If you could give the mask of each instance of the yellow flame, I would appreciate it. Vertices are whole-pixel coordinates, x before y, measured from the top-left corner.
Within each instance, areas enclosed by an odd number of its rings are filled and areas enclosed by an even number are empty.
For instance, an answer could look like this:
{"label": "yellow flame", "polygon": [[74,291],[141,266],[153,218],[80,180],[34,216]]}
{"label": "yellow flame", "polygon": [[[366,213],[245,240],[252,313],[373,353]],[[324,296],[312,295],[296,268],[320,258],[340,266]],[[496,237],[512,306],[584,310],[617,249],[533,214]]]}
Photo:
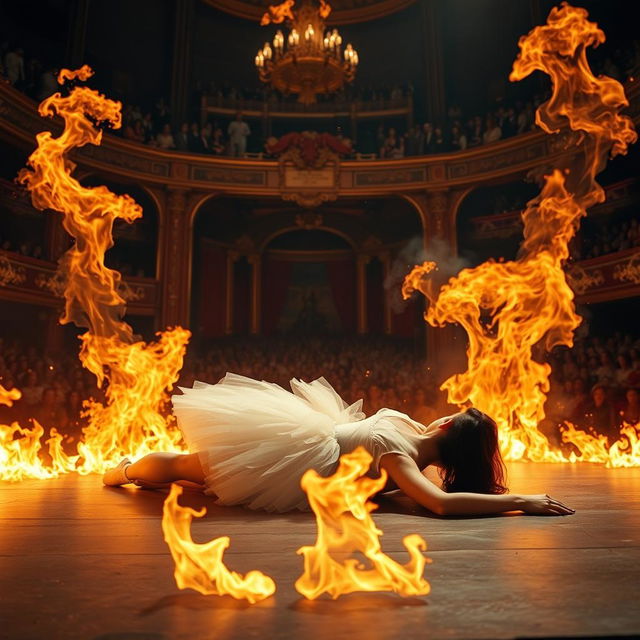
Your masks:
{"label": "yellow flame", "polygon": [[228,569],[223,562],[223,553],[230,543],[229,537],[223,536],[202,544],[195,543],[191,536],[191,524],[193,517],[203,517],[207,511],[204,507],[199,511],[179,505],[178,500],[184,489],[173,483],[170,493],[164,503],[162,525],[165,541],[169,547],[175,563],[174,574],[177,586],[181,589],[191,588],[203,594],[229,595],[238,599],[245,599],[252,603],[265,599],[274,593],[276,589],[274,581],[268,576],[258,571],[250,571],[244,577]]}
{"label": "yellow flame", "polygon": [[[608,155],[623,154],[636,137],[631,120],[618,112],[628,104],[621,84],[611,78],[594,76],[587,63],[586,48],[604,41],[604,34],[595,23],[588,22],[586,10],[563,3],[561,7],[552,9],[546,25],[537,27],[518,41],[521,50],[509,79],[518,81],[538,69],[550,75],[553,87],[552,98],[537,109],[536,122],[547,132],[554,133],[567,128],[578,133],[570,166],[553,170],[546,178],[541,194],[529,202],[523,214],[524,239],[518,259],[505,262],[488,261],[473,269],[465,269],[434,294],[428,281],[420,280],[415,285],[432,301],[425,318],[434,327],[456,322],[466,330],[469,339],[467,371],[450,377],[442,386],[448,393],[449,402],[463,406],[471,403],[494,417],[499,425],[501,450],[506,459],[562,462],[569,461],[561,452],[551,450],[547,439],[536,427],[544,417],[544,404],[549,387],[550,365],[534,360],[533,349],[539,345],[548,350],[557,345],[573,346],[573,331],[581,322],[573,302],[574,295],[567,282],[563,266],[569,254],[568,246],[589,206],[604,200],[604,191],[595,180],[595,175],[605,166]],[[619,450],[615,446],[602,453],[601,445],[592,442],[599,455],[586,454],[580,458],[605,461],[615,466]],[[576,436],[577,430],[568,428],[563,437],[583,450],[591,436]]]}
{"label": "yellow flame", "polygon": [[271,5],[268,7],[268,11],[263,14],[260,25],[265,26],[271,23],[276,24],[282,23],[286,20],[291,20],[292,22],[295,18],[292,9],[295,4],[295,0],[284,0],[280,5]]}
{"label": "yellow flame", "polygon": [[[84,403],[88,424],[78,445],[78,455],[68,455],[62,449],[62,435],[52,429],[48,442],[50,463],[43,463],[40,456],[42,428],[22,429],[16,425],[3,429],[0,459],[7,459],[0,469],[0,478],[16,480],[26,477],[45,477],[75,470],[81,473],[100,472],[115,464],[124,456],[138,457],[155,450],[184,451],[181,436],[167,409],[167,394],[178,377],[190,332],[179,327],[159,333],[157,343],[134,341],[132,328],[123,320],[125,302],[118,292],[121,275],[104,264],[105,252],[113,246],[113,224],[117,218],[131,223],[142,216],[142,210],[129,195],[117,196],[104,187],[84,188],[72,175],[76,165],[66,157],[72,149],[89,144],[100,145],[103,131],[94,123],[107,123],[117,129],[121,124],[121,105],[86,87],[74,87],[66,98],[58,92],[42,102],[38,110],[42,116],[61,115],[66,125],[57,139],[48,131],[37,134],[37,148],[28,159],[29,169],[22,169],[18,178],[30,192],[34,207],[41,210],[52,209],[63,213],[63,226],[76,242],[59,260],[59,273],[64,283],[65,310],[60,323],[72,323],[89,329],[81,338],[81,363],[96,376],[98,386],[105,386],[106,404],[93,401]],[[86,65],[77,71],[61,70],[58,82],[88,79],[94,72]]]}
{"label": "yellow flame", "polygon": [[14,401],[20,400],[22,394],[19,390],[15,388],[7,390],[4,386],[0,385],[0,404],[11,407]]}
{"label": "yellow flame", "polygon": [[[424,566],[429,561],[422,553],[426,548],[426,542],[417,534],[408,535],[402,540],[410,556],[410,561],[405,565],[400,565],[382,552],[379,539],[382,533],[376,526],[370,514],[377,507],[367,499],[384,487],[387,476],[383,469],[381,476],[375,479],[364,477],[373,457],[360,446],[351,453],[341,456],[339,466],[335,474],[327,478],[320,477],[314,470],[308,470],[300,481],[316,517],[318,532],[315,546],[302,546],[296,553],[304,555],[304,574],[295,582],[295,587],[305,598],[314,599],[326,591],[333,598],[356,591],[392,591],[404,596],[427,595],[431,586],[423,577]],[[361,552],[373,566],[368,569],[353,557],[342,561],[335,557],[355,552]]]}

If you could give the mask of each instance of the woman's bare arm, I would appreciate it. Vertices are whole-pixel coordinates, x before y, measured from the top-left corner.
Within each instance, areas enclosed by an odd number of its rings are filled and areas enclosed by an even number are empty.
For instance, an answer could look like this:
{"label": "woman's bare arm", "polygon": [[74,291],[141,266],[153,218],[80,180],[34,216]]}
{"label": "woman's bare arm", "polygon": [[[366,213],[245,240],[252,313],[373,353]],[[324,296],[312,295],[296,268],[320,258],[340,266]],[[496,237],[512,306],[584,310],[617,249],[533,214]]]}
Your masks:
{"label": "woman's bare arm", "polygon": [[384,468],[401,491],[421,505],[439,515],[478,515],[520,510],[530,514],[551,515],[566,515],[575,512],[560,502],[545,495],[527,495],[511,494],[495,495],[463,492],[457,493],[447,493],[425,477],[412,459],[402,454],[391,453],[383,456],[380,461],[380,469]]}

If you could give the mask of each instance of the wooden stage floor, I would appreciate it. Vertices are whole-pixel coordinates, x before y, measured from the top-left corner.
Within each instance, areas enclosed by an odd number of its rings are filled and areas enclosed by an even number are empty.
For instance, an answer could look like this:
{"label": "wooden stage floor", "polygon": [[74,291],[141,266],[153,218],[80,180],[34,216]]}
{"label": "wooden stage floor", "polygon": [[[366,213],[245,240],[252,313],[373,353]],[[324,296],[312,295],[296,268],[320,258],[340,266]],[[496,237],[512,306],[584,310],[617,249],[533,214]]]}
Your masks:
{"label": "wooden stage floor", "polygon": [[629,636],[640,631],[640,469],[611,470],[591,465],[510,464],[509,469],[511,490],[524,493],[550,493],[578,510],[573,516],[555,518],[514,515],[479,518],[440,519],[400,502],[384,501],[375,519],[384,532],[383,549],[401,563],[407,560],[400,538],[415,531],[427,539],[431,563],[425,570],[433,591],[428,597],[403,599],[393,594],[358,594],[312,602],[302,599],[292,587],[302,568],[295,549],[316,539],[313,514],[268,515],[235,508],[217,508],[203,496],[193,494],[181,503],[210,505],[206,518],[193,524],[193,536],[198,542],[229,534],[232,544],[225,557],[229,568],[242,572],[257,568],[275,578],[279,590],[269,599],[252,606],[226,598],[178,590],[173,579],[173,563],[161,533],[162,492],[103,488],[97,475],[0,485],[0,638],[46,640],[133,640],[282,638],[372,640],[427,638],[492,638],[570,636]]}

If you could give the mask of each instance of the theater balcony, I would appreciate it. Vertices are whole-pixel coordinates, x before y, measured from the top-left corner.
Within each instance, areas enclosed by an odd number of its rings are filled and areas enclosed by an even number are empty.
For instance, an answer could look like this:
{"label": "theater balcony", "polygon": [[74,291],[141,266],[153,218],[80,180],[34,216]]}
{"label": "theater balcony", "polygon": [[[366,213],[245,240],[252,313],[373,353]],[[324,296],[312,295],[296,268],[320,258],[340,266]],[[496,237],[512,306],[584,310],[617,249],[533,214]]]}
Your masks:
{"label": "theater balcony", "polygon": [[[281,214],[278,224],[287,229],[306,228],[305,216],[321,216],[317,228],[329,227],[327,220],[333,220],[330,231],[347,238],[356,265],[397,252],[400,243],[360,234],[352,229],[354,216],[345,210],[374,202],[398,202],[414,211],[425,247],[439,240],[455,255],[469,248],[461,245],[461,237],[487,239],[502,237],[517,249],[520,229],[518,211],[486,216],[476,209],[472,215],[460,214],[482,189],[537,180],[554,167],[567,167],[576,151],[575,138],[563,130],[552,136],[536,131],[460,152],[390,160],[334,158],[320,167],[300,167],[290,162],[268,158],[232,158],[163,151],[124,140],[107,132],[101,146],[85,146],[72,153],[82,183],[115,185],[123,191],[134,189],[144,201],[145,214],[155,218],[155,238],[145,246],[156,253],[143,277],[125,276],[123,292],[132,313],[155,316],[155,327],[189,323],[193,311],[191,299],[194,276],[195,219],[207,202],[221,199],[240,204],[259,200],[268,204],[267,210]],[[55,261],[62,251],[59,226],[51,223],[44,232],[43,243],[52,248],[44,258],[32,258],[3,250],[0,267],[3,280],[0,295],[6,299],[28,299],[44,305],[56,305],[58,291],[54,275]],[[579,301],[597,301],[640,294],[639,249],[634,248],[569,264],[568,271]],[[46,128],[59,134],[62,122],[39,117],[36,103],[4,83],[0,87],[0,138],[15,151],[14,172],[21,167],[34,146],[35,135]],[[227,259],[226,279],[239,257],[248,260],[251,333],[260,333],[260,303],[262,267],[269,236],[279,232],[262,224],[261,230],[239,228],[236,238],[218,242]],[[594,209],[593,215],[606,217],[620,208],[637,205],[635,180],[630,175],[607,185],[608,201]],[[358,330],[367,330],[364,274],[357,266]],[[637,81],[626,86],[630,115],[640,123],[640,89]],[[19,188],[8,184],[12,176],[5,173],[2,189],[5,210]],[[205,103],[205,109],[230,109],[233,105]],[[130,244],[131,254],[137,254],[136,244]],[[230,318],[231,308],[221,310]]]}

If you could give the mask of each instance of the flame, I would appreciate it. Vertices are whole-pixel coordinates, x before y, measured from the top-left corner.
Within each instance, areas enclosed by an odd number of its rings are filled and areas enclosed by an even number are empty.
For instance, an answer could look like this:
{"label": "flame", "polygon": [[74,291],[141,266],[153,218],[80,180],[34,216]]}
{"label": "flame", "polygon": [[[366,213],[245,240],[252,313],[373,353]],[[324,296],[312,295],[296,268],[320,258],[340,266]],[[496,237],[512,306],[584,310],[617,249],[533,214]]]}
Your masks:
{"label": "flame", "polygon": [[275,593],[276,587],[273,579],[258,571],[251,571],[244,576],[228,570],[223,561],[223,553],[230,543],[229,537],[223,536],[202,544],[195,543],[192,539],[190,529],[193,517],[203,517],[207,511],[204,507],[199,511],[179,505],[178,500],[183,491],[182,487],[172,484],[170,493],[164,503],[162,525],[165,541],[168,545],[175,563],[174,576],[179,589],[191,588],[203,594],[229,595],[238,599],[247,599],[251,604],[264,599]]}
{"label": "flame", "polygon": [[426,280],[426,276],[438,268],[434,261],[426,261],[421,265],[416,265],[404,279],[401,290],[403,299],[407,299],[416,291],[420,291],[424,288],[430,289],[430,281]]}
{"label": "flame", "polygon": [[20,391],[15,388],[7,390],[4,386],[0,385],[0,405],[4,405],[10,407],[12,406],[14,401],[16,401],[20,399],[22,395]]}
{"label": "flame", "polygon": [[[422,576],[427,559],[422,553],[426,548],[426,543],[417,533],[406,536],[403,541],[411,560],[405,565],[400,565],[381,551],[379,537],[383,534],[376,526],[370,514],[377,507],[367,499],[385,486],[387,475],[383,469],[380,477],[375,479],[364,477],[372,460],[371,455],[360,446],[351,453],[341,456],[339,467],[333,476],[326,478],[320,476],[313,470],[308,470],[302,478],[301,484],[316,515],[318,534],[315,546],[301,547],[296,553],[304,555],[304,574],[295,582],[295,587],[305,598],[314,599],[326,591],[333,598],[356,591],[393,591],[404,596],[427,595],[431,586]],[[333,555],[345,555],[354,551],[361,552],[374,567],[366,569],[355,557],[341,561]]]}
{"label": "flame", "polygon": [[[92,400],[84,404],[88,423],[78,447],[78,455],[67,455],[62,447],[62,435],[53,429],[47,442],[50,460],[45,466],[40,457],[42,426],[24,430],[17,425],[3,429],[0,457],[14,462],[0,468],[0,478],[17,480],[23,477],[47,477],[71,471],[83,473],[102,472],[125,456],[138,457],[155,450],[183,451],[180,433],[166,411],[167,395],[179,373],[190,332],[179,327],[159,333],[157,341],[149,344],[134,340],[132,328],[121,319],[125,310],[125,302],[118,292],[122,276],[104,265],[105,252],[113,246],[112,227],[118,217],[130,223],[141,217],[142,210],[129,195],[117,196],[104,187],[85,188],[71,175],[76,165],[66,157],[71,149],[88,144],[100,145],[103,131],[94,123],[106,123],[117,129],[121,124],[121,105],[86,87],[75,87],[65,98],[58,92],[42,102],[38,110],[42,116],[61,115],[66,125],[57,139],[48,130],[37,135],[37,147],[27,161],[31,168],[21,170],[18,179],[30,191],[34,207],[41,210],[52,209],[64,213],[63,226],[76,242],[59,260],[59,273],[64,284],[65,309],[60,323],[72,323],[89,329],[81,338],[80,357],[82,364],[96,376],[98,386],[105,388],[105,404]],[[87,80],[94,72],[86,65],[77,71],[61,70],[58,81]]]}
{"label": "flame", "polygon": [[319,16],[324,20],[326,20],[330,14],[332,10],[331,5],[325,0],[319,0],[320,4],[318,11]]}
{"label": "flame", "polygon": [[276,24],[280,24],[287,20],[294,21],[294,16],[292,9],[295,4],[295,0],[283,0],[285,1],[278,5],[270,5],[267,12],[264,13],[260,21],[261,26],[265,26],[271,23]]}
{"label": "flame", "polygon": [[[604,42],[604,33],[588,19],[586,10],[565,4],[551,10],[546,25],[537,27],[519,40],[520,52],[509,79],[518,81],[538,69],[550,75],[553,87],[552,98],[537,109],[536,121],[547,133],[574,131],[569,140],[575,150],[569,166],[556,168],[547,176],[541,193],[529,202],[523,214],[524,240],[517,260],[505,262],[488,261],[475,268],[462,270],[435,294],[423,279],[416,285],[431,301],[425,320],[434,326],[458,322],[468,334],[468,370],[447,379],[441,387],[447,390],[449,402],[463,406],[471,403],[495,418],[499,426],[501,451],[507,460],[570,461],[561,452],[551,450],[547,439],[536,427],[544,417],[544,404],[549,388],[550,365],[534,360],[534,349],[573,344],[573,332],[580,323],[563,267],[569,255],[568,247],[587,208],[605,199],[604,191],[594,178],[605,165],[608,155],[624,154],[637,137],[629,118],[618,113],[628,104],[622,85],[612,78],[594,76],[587,62],[586,48]],[[563,436],[586,454],[579,459],[605,461],[612,466],[618,465],[619,447],[606,448],[575,429],[568,429]]]}

